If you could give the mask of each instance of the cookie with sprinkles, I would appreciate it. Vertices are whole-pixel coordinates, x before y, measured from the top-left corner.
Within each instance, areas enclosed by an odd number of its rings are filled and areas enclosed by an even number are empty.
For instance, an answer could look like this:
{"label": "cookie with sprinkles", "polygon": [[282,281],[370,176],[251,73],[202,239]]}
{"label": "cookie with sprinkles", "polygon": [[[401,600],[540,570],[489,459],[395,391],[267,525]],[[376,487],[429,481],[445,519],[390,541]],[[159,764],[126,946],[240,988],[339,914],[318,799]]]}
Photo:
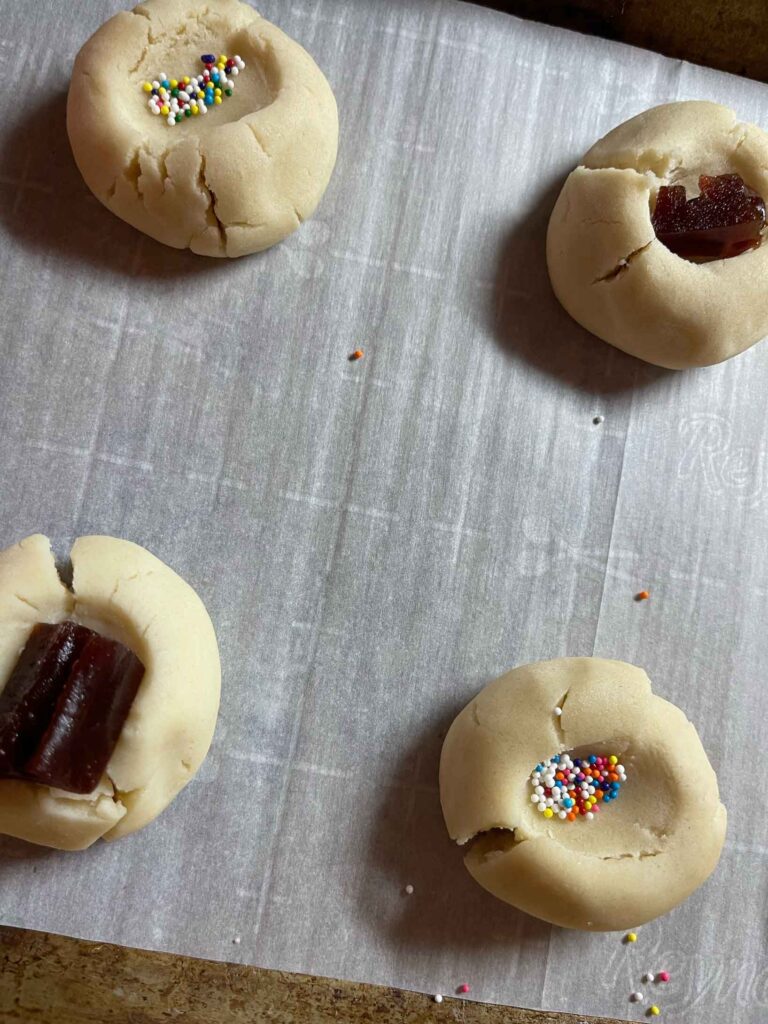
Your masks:
{"label": "cookie with sprinkles", "polygon": [[122,9],[106,22],[83,44],[74,62],[67,102],[67,130],[77,166],[95,197],[120,218],[161,243],[211,257],[237,258],[278,244],[312,216],[328,184],[337,157],[339,116],[333,91],[318,65],[300,44],[241,0],[141,0],[134,17]]}
{"label": "cookie with sprinkles", "polygon": [[649,677],[639,668],[619,661],[596,658],[564,658],[524,665],[487,684],[455,718],[445,738],[440,761],[440,798],[449,835],[464,849],[464,864],[475,880],[492,894],[524,911],[561,927],[624,932],[627,942],[636,937],[638,927],[671,909],[693,892],[715,868],[725,837],[726,813],[719,799],[716,777],[692,723],[680,709],[653,693]]}

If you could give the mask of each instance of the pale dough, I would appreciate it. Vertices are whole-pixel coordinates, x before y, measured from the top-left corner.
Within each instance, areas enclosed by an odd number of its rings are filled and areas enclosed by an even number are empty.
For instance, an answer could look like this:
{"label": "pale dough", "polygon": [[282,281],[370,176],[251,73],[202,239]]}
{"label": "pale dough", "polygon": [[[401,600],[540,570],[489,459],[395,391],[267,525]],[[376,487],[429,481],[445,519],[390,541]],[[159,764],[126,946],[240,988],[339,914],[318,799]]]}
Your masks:
{"label": "pale dough", "polygon": [[698,193],[698,175],[738,173],[750,187],[768,200],[768,135],[757,126],[740,123],[731,109],[712,102],[688,101],[657,106],[623,123],[597,142],[567,179],[551,215],[547,238],[547,263],[554,292],[568,313],[588,330],[609,343],[648,362],[671,368],[710,365],[738,354],[768,334],[768,239],[758,248],[738,256],[705,264],[694,264],[675,255],[656,238],[650,219],[659,185],[685,184],[689,198]]}
{"label": "pale dough", "polygon": [[61,584],[47,538],[35,534],[0,553],[0,692],[4,687],[35,623],[74,620],[130,647],[145,665],[145,674],[102,781],[93,793],[82,796],[27,782],[0,779],[0,832],[39,844],[67,850],[84,849],[100,837],[111,840],[128,834],[151,822],[193,777],[210,747],[219,706],[220,668],[217,643],[211,621],[199,597],[185,581],[148,551],[128,541],[102,536],[79,537],[72,549],[73,591]]}
{"label": "pale dough", "polygon": [[[440,766],[440,795],[448,832],[460,844],[470,844],[464,863],[475,879],[497,897],[541,919],[565,927],[594,930],[623,929],[642,924],[672,909],[703,883],[716,866],[725,837],[726,811],[719,799],[717,781],[695,729],[678,708],[652,693],[649,679],[641,669],[625,663],[594,658],[563,658],[519,667],[486,686],[454,720],[444,742]],[[564,822],[545,818],[530,801],[529,775],[538,762],[560,752],[609,753],[619,754],[629,776],[618,799],[592,821]],[[553,713],[557,705],[564,710],[559,718]]]}
{"label": "pale dough", "polygon": [[[216,0],[214,4],[192,3],[187,0],[147,0],[128,12],[120,12],[103,25],[84,45],[75,61],[68,99],[67,127],[75,159],[88,186],[102,203],[128,223],[165,244],[207,255],[235,257],[265,249],[286,237],[313,213],[331,177],[337,153],[338,121],[335,98],[324,75],[302,47],[240,0]],[[221,105],[172,127],[149,111],[141,84],[164,72],[173,78],[203,70],[199,55],[210,51],[241,56],[247,67],[236,80],[234,94]]]}

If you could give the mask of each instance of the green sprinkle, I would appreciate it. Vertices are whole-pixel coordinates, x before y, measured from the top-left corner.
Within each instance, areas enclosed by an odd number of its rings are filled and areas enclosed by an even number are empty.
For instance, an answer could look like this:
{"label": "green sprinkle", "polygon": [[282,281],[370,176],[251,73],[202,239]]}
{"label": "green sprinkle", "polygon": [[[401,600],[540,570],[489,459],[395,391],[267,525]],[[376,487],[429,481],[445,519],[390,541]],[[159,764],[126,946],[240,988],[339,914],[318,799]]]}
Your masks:
{"label": "green sprinkle", "polygon": [[226,88],[224,91],[227,96],[231,96],[233,94],[233,90],[230,88]]}
{"label": "green sprinkle", "polygon": [[192,115],[191,109],[187,108],[184,112],[184,116],[189,117],[193,116]]}
{"label": "green sprinkle", "polygon": [[179,89],[180,88],[176,87],[171,90],[172,96],[177,97],[178,97],[179,93]]}
{"label": "green sprinkle", "polygon": [[177,123],[181,121],[182,120],[182,116],[179,112],[177,115],[176,113],[175,119]]}

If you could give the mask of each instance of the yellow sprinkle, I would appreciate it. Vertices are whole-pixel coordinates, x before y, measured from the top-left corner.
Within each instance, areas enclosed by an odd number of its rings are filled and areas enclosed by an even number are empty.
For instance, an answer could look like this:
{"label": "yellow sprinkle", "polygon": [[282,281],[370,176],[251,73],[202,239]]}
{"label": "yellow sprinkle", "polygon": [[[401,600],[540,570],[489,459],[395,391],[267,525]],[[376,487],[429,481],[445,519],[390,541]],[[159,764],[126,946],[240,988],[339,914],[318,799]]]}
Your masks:
{"label": "yellow sprinkle", "polygon": [[149,82],[145,82],[142,87],[145,92],[150,93],[151,93],[152,89],[152,84]]}
{"label": "yellow sprinkle", "polygon": [[614,765],[618,763],[618,759],[616,755],[612,755],[609,757],[609,761],[611,765]]}
{"label": "yellow sprinkle", "polygon": [[649,1014],[653,1016],[658,1016],[660,1013],[660,1008],[656,1005],[651,1005],[649,1008]]}
{"label": "yellow sprinkle", "polygon": [[214,95],[219,96],[220,96],[222,92],[221,88],[215,88],[214,91]]}
{"label": "yellow sprinkle", "polygon": [[553,816],[553,812],[552,808],[548,808],[543,812],[545,818],[552,818]]}
{"label": "yellow sprinkle", "polygon": [[170,113],[170,109],[167,105],[163,105],[161,108],[161,114],[165,116],[166,116]]}
{"label": "yellow sprinkle", "polygon": [[197,98],[200,99],[204,99],[204,92],[202,91],[198,91],[197,94]]}
{"label": "yellow sprinkle", "polygon": [[633,943],[637,941],[637,934],[633,932],[629,932],[626,936],[626,942]]}
{"label": "yellow sprinkle", "polygon": [[195,116],[199,114],[199,109],[196,103],[191,106],[193,116]]}
{"label": "yellow sprinkle", "polygon": [[219,57],[219,61],[222,62],[226,62],[227,58],[227,56],[222,54]]}
{"label": "yellow sprinkle", "polygon": [[189,84],[190,83],[190,79],[188,76],[184,76],[182,80],[185,85]]}
{"label": "yellow sprinkle", "polygon": [[170,83],[171,88],[177,88],[179,83],[178,84],[178,80],[172,79],[171,78]]}
{"label": "yellow sprinkle", "polygon": [[216,96],[214,99],[214,103],[217,105],[221,105],[222,101],[222,100],[221,96]]}

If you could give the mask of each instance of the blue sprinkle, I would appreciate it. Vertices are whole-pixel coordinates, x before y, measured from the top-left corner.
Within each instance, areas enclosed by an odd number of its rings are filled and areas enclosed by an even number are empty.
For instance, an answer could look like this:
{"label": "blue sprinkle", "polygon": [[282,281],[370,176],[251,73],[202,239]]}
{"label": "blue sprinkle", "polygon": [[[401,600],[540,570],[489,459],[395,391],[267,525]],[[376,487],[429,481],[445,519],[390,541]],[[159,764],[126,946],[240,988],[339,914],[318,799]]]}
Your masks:
{"label": "blue sprinkle", "polygon": [[209,106],[213,105],[214,101],[214,100],[213,96],[206,96],[205,101],[204,101],[207,106]]}
{"label": "blue sprinkle", "polygon": [[591,755],[588,760],[590,765],[592,765],[596,763],[597,759],[596,755]]}
{"label": "blue sprinkle", "polygon": [[170,88],[170,82],[167,80],[163,80],[161,83],[162,87],[167,88],[165,89]]}
{"label": "blue sprinkle", "polygon": [[559,755],[555,755],[552,759],[553,762],[556,763],[560,763],[560,757]]}
{"label": "blue sprinkle", "polygon": [[211,76],[211,80],[216,83],[220,82],[220,77],[218,72],[214,72]]}
{"label": "blue sprinkle", "polygon": [[205,64],[211,63],[215,63],[215,55],[211,54],[203,54],[201,57],[201,61]]}

